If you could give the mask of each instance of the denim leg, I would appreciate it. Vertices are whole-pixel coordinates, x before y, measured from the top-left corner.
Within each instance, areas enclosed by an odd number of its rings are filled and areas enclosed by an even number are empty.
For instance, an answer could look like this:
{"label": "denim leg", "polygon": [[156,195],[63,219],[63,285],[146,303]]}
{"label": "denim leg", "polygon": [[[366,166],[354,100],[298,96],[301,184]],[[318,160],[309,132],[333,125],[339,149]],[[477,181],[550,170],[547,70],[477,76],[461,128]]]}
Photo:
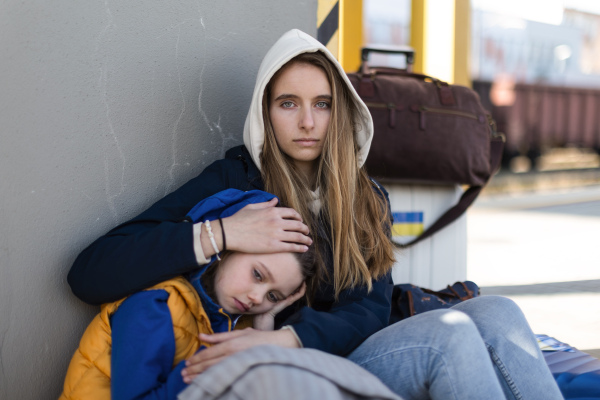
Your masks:
{"label": "denim leg", "polygon": [[510,299],[498,296],[481,296],[456,305],[451,309],[461,311],[468,315],[477,327],[489,352],[504,392],[508,399],[537,399],[546,400],[563,399],[555,380],[550,372],[533,334],[520,308]]}
{"label": "denim leg", "polygon": [[478,399],[505,399],[486,347],[475,325],[466,314],[453,310],[435,310],[403,320],[380,331],[371,336],[349,355],[348,358],[377,376],[389,387],[404,399],[409,400],[416,399],[459,400]]}

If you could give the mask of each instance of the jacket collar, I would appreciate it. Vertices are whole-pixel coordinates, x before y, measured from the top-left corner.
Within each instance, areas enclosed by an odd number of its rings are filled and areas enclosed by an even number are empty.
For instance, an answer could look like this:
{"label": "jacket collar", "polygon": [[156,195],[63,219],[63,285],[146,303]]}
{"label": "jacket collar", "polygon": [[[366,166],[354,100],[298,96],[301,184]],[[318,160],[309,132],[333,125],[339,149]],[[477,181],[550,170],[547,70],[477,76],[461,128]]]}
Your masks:
{"label": "jacket collar", "polygon": [[243,163],[245,172],[246,172],[248,182],[252,188],[260,190],[264,190],[264,186],[261,174],[259,170],[253,160],[248,150],[245,145],[240,145],[227,150],[224,158],[231,159],[235,159],[240,161]]}
{"label": "jacket collar", "polygon": [[189,275],[188,279],[196,291],[197,291],[204,309],[209,318],[214,333],[225,332],[232,330],[240,315],[229,314],[208,295],[202,285],[200,277],[214,261],[215,257],[213,256],[210,263],[203,266],[197,271]]}

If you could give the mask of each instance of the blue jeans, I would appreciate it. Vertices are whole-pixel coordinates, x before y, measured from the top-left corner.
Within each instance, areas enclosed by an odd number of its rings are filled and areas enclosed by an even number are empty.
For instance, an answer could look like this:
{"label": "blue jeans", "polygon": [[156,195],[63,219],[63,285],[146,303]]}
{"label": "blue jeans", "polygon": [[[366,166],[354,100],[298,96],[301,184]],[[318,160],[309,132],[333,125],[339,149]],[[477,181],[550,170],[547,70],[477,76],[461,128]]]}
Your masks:
{"label": "blue jeans", "polygon": [[459,304],[450,309],[431,311],[405,319],[374,334],[350,354],[348,358],[377,376],[389,387],[404,399],[438,399],[442,400],[461,399],[535,399],[546,400],[563,399],[557,385],[546,364],[532,332],[522,312],[512,300],[497,296],[482,296]]}

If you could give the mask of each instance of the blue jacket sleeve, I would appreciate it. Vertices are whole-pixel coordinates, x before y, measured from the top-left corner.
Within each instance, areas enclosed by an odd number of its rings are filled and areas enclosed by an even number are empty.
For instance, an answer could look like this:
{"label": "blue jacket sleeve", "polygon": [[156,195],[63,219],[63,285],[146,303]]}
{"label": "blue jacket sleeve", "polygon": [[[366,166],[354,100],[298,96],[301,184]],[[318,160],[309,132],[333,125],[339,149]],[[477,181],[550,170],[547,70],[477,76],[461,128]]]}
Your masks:
{"label": "blue jacket sleeve", "polygon": [[114,301],[163,281],[188,272],[198,267],[193,248],[193,224],[184,221],[186,215],[197,202],[218,192],[231,187],[242,189],[240,182],[247,181],[239,162],[231,159],[223,159],[215,162],[205,169],[201,174],[159,201],[133,219],[118,226],[88,246],[76,259],[68,275],[68,281],[74,294],[82,300],[90,304],[100,304]]}
{"label": "blue jacket sleeve", "polygon": [[313,348],[337,355],[344,356],[348,354],[368,337],[388,325],[390,316],[393,285],[390,272],[381,278],[373,282],[373,289],[368,293],[366,287],[362,287],[346,290],[341,293],[338,301],[327,311],[320,311],[313,308],[305,307],[290,317],[284,324],[293,326],[304,347]]}
{"label": "blue jacket sleeve", "polygon": [[185,361],[181,362],[172,370],[173,361],[175,354],[175,340],[170,312],[167,305],[168,293],[163,290],[150,290],[134,294],[124,301],[111,318],[112,334],[111,379],[111,396],[113,400],[138,399],[159,400],[176,399],[178,393],[188,386],[183,382],[181,374]]}

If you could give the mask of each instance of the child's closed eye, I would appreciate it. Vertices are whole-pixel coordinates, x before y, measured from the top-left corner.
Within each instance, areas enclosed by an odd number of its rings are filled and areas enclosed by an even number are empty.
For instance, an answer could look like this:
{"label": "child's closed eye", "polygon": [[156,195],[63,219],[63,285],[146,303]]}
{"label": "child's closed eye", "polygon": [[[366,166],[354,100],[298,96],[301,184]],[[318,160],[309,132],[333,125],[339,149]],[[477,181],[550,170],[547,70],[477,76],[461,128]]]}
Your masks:
{"label": "child's closed eye", "polygon": [[260,282],[262,282],[263,278],[261,274],[257,269],[253,269],[253,275],[256,280]]}
{"label": "child's closed eye", "polygon": [[273,303],[275,303],[279,302],[280,299],[278,297],[274,292],[268,292],[267,295],[268,300]]}

